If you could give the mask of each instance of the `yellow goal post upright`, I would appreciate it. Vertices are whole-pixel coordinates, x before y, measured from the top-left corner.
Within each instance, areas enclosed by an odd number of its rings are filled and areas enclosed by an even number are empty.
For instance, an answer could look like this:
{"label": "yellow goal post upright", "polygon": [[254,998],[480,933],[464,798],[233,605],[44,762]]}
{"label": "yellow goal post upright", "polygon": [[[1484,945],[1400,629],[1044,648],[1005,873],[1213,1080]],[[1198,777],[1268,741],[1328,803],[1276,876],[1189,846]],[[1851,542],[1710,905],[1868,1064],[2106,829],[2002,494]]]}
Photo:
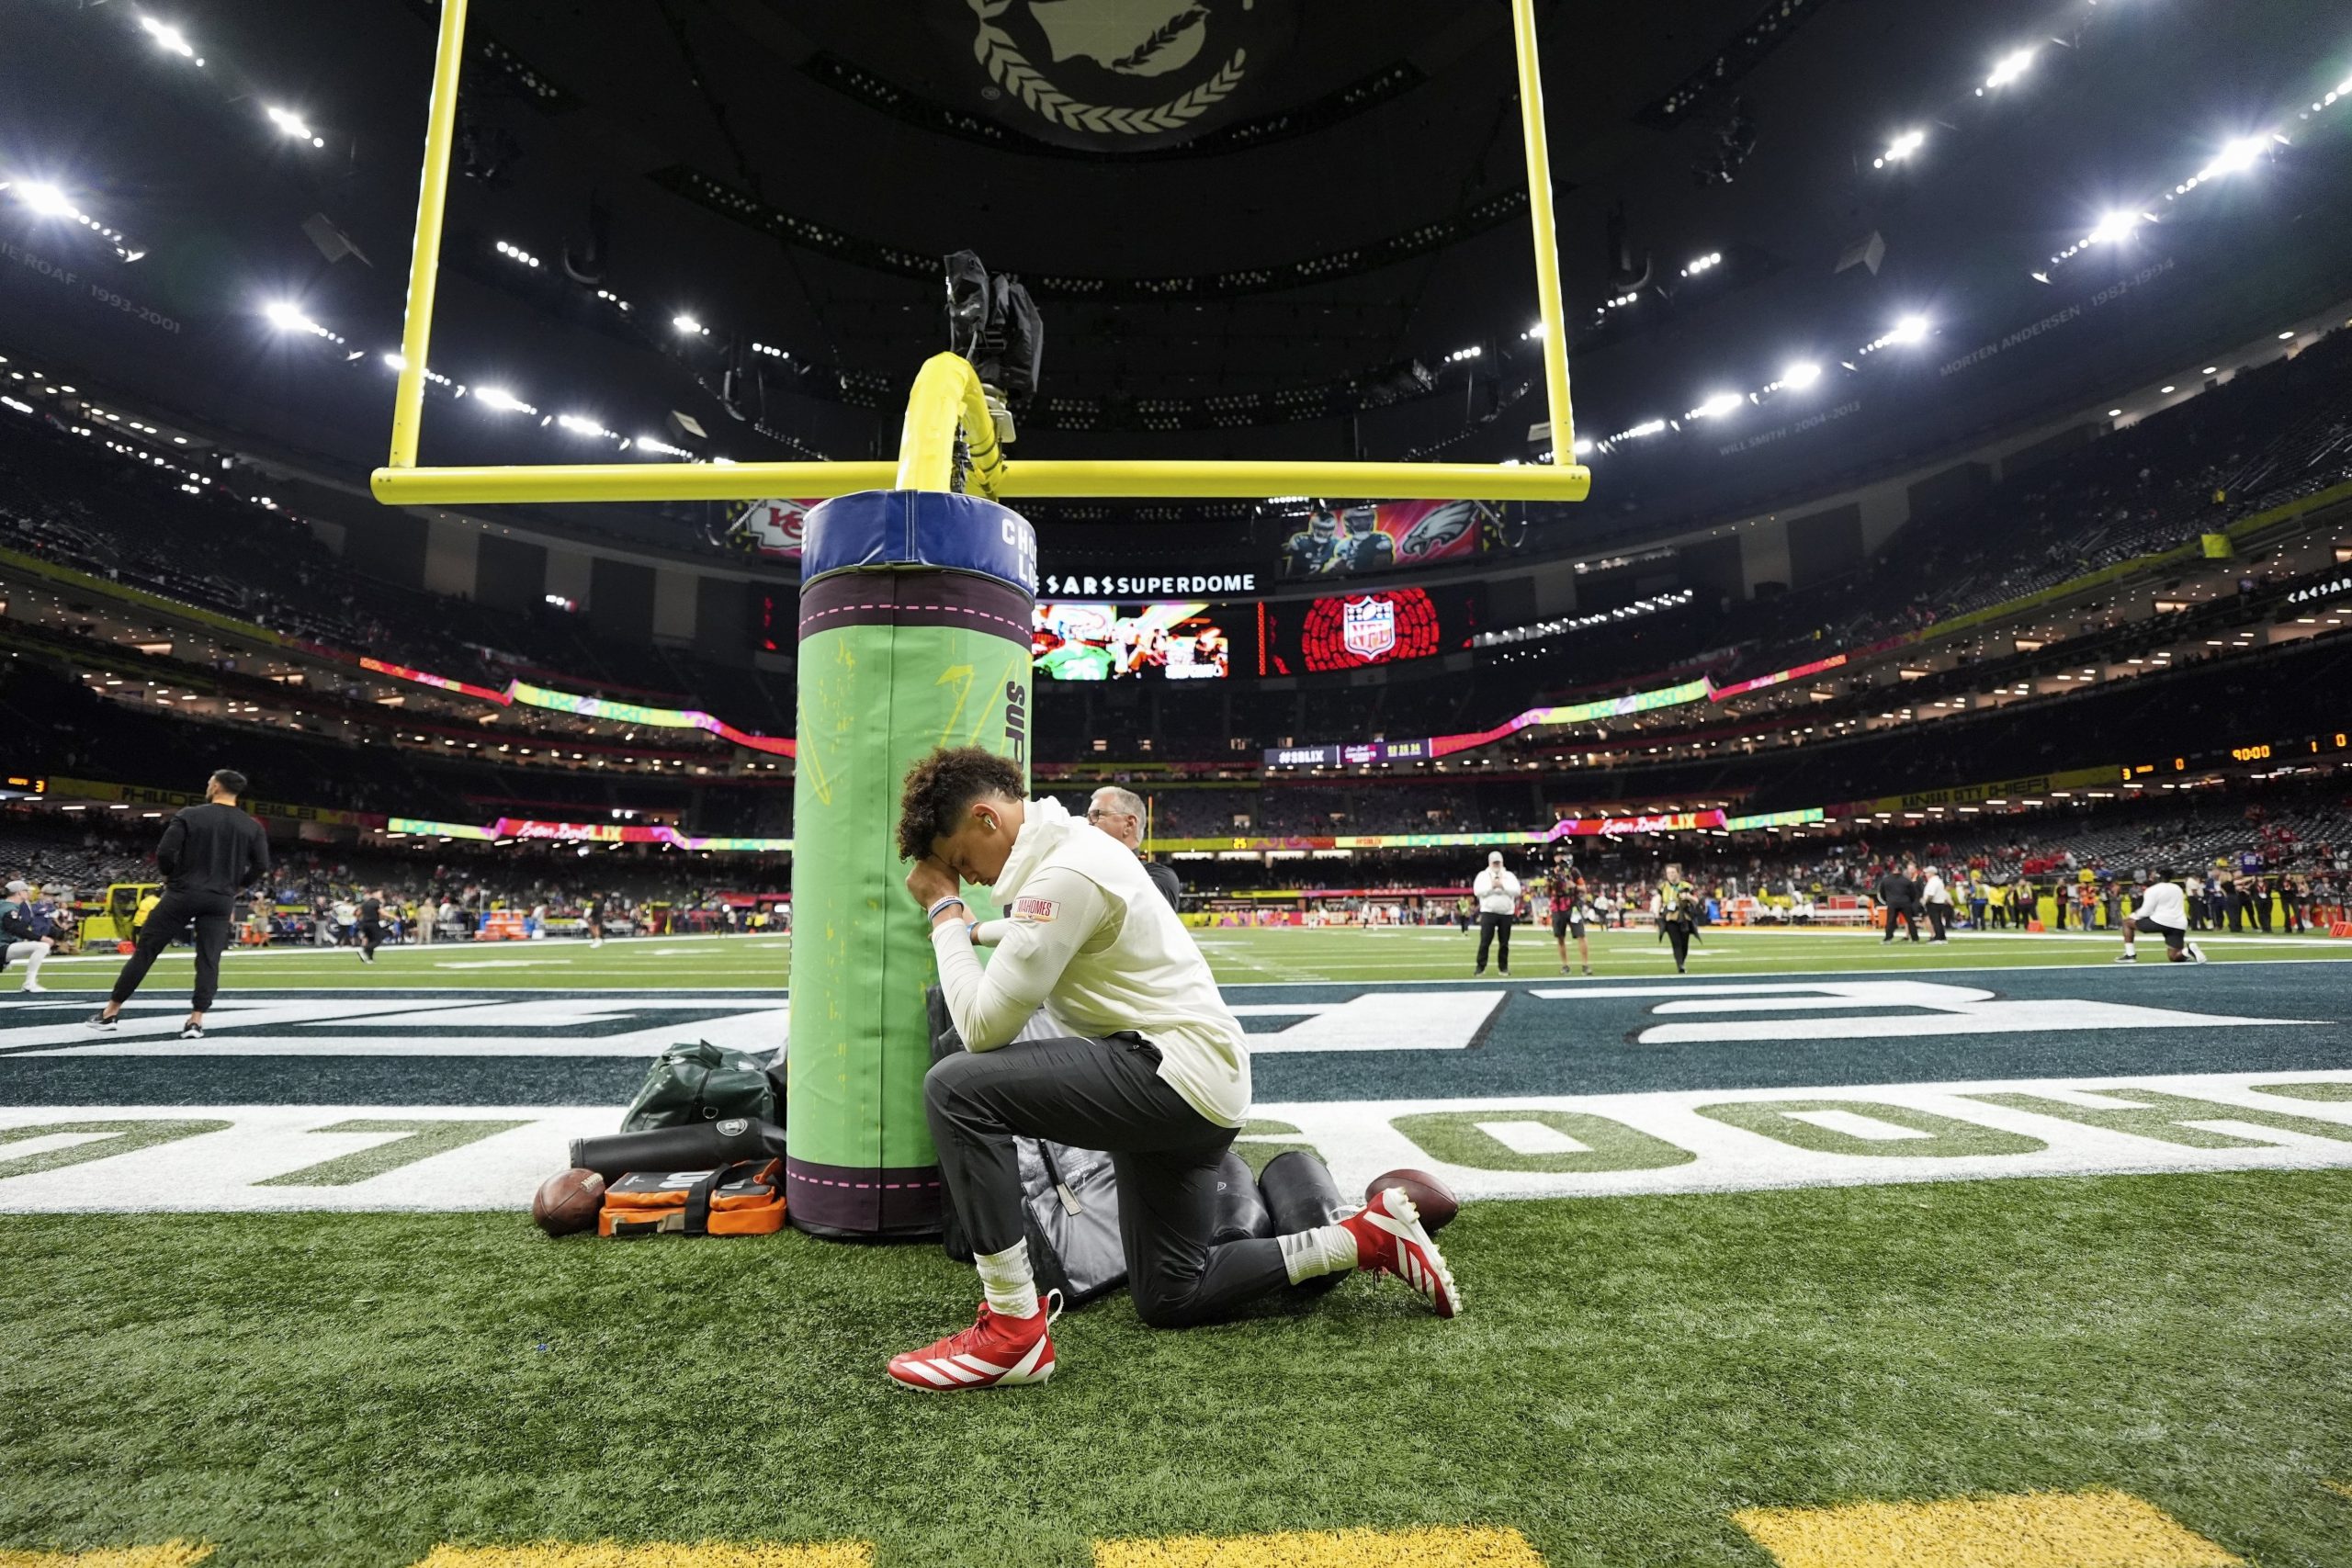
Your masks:
{"label": "yellow goal post upright", "polygon": [[1404,500],[1583,501],[1589,491],[1589,470],[1576,462],[1569,374],[1532,0],[1510,0],[1554,462],[1522,465],[1345,461],[1008,459],[994,452],[992,432],[973,370],[957,356],[942,353],[924,364],[910,396],[899,461],[852,461],[419,467],[417,457],[469,1],[440,0],[439,28],[389,460],[370,477],[373,496],[389,505],[469,505],[556,502],[752,501],[781,496],[819,499],[884,489],[948,490],[954,479],[953,451],[959,433],[989,448],[987,462],[975,454],[967,485],[988,498],[1254,498],[1296,493]]}
{"label": "yellow goal post upright", "polygon": [[[902,894],[895,828],[900,781],[921,758],[941,744],[984,747],[1027,773],[1036,554],[1030,523],[1002,503],[1023,497],[1256,498],[1284,494],[1401,500],[1582,501],[1589,473],[1577,463],[1532,0],[1511,0],[1555,463],[1521,466],[1393,462],[1007,459],[973,365],[950,352],[925,360],[910,392],[898,460],[425,468],[416,460],[469,0],[443,0],[389,464],[372,474],[372,493],[388,505],[822,498],[806,525],[797,619],[793,905],[798,936],[789,976],[792,1020],[784,1179],[793,1224],[817,1235],[868,1237],[936,1233],[946,1199],[922,1104],[934,1039],[921,989],[934,971],[925,919]],[[986,889],[969,889],[974,916],[991,912]]]}

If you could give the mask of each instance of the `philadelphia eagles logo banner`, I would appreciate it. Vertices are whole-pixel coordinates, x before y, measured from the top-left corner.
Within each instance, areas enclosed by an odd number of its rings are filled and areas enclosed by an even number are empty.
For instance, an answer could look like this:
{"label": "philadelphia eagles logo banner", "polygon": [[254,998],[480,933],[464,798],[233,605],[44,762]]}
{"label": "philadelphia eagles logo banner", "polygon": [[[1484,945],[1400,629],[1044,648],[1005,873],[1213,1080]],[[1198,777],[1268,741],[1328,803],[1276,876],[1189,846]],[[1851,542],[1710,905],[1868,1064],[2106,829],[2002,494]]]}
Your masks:
{"label": "philadelphia eagles logo banner", "polygon": [[1006,122],[1042,139],[1098,151],[1132,151],[1182,141],[1237,118],[1259,94],[1271,66],[1297,29],[1297,0],[962,0],[975,26],[970,46],[986,78],[979,94]]}

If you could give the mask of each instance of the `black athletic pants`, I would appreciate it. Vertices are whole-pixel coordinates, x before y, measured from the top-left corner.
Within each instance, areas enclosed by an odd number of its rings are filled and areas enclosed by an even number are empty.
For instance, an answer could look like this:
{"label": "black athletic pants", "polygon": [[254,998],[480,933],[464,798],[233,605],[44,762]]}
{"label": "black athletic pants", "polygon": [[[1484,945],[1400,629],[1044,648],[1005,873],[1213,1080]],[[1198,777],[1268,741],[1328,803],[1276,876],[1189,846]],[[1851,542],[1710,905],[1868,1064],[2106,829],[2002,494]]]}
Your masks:
{"label": "black athletic pants", "polygon": [[1932,940],[1946,941],[1950,908],[1949,905],[1928,901],[1925,906],[1930,925]]}
{"label": "black athletic pants", "polygon": [[1117,1185],[1122,1235],[1134,1302],[1144,1323],[1154,1327],[1182,1327],[1219,1320],[1245,1303],[1289,1283],[1278,1243],[1256,1238],[1211,1247],[1220,1166],[1237,1133],[1206,1121],[1159,1075],[1159,1051],[1137,1036],[1125,1034],[1105,1040],[1074,1037],[1036,1040],[946,1056],[932,1066],[925,1081],[925,1108],[947,1189],[977,1254],[1000,1253],[1025,1235],[1014,1139],[1023,1136],[1111,1153]]}
{"label": "black athletic pants", "polygon": [[1669,922],[1663,927],[1671,947],[1679,972],[1685,965],[1693,929],[1686,924]]}
{"label": "black athletic pants", "polygon": [[357,928],[361,947],[366,953],[372,954],[383,942],[383,929],[379,922],[361,921]]}
{"label": "black athletic pants", "polygon": [[1887,906],[1884,942],[1894,942],[1896,924],[1899,920],[1907,927],[1909,939],[1914,942],[1919,941],[1917,915],[1917,907],[1910,904]]}
{"label": "black athletic pants", "polygon": [[231,938],[233,899],[166,891],[141,928],[134,953],[123,967],[111,992],[111,1001],[119,1006],[136,992],[156,958],[194,924],[197,953],[191,1011],[208,1011],[217,992],[220,960]]}
{"label": "black athletic pants", "polygon": [[1499,942],[1498,963],[1499,973],[1508,974],[1510,943],[1513,919],[1512,915],[1481,912],[1479,919],[1479,941],[1475,973],[1483,974],[1487,966],[1490,946]]}

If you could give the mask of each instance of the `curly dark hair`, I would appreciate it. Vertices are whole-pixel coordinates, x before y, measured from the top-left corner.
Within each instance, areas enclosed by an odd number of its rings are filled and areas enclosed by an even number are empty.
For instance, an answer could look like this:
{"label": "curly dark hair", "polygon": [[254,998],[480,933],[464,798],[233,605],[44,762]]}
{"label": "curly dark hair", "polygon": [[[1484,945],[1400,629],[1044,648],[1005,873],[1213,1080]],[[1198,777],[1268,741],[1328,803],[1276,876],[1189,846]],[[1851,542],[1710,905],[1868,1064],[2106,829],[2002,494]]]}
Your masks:
{"label": "curly dark hair", "polygon": [[978,747],[936,749],[911,767],[904,781],[897,833],[898,850],[902,859],[916,860],[930,855],[933,840],[955,832],[967,808],[975,802],[987,797],[1023,798],[1026,784],[1021,766],[1008,759]]}

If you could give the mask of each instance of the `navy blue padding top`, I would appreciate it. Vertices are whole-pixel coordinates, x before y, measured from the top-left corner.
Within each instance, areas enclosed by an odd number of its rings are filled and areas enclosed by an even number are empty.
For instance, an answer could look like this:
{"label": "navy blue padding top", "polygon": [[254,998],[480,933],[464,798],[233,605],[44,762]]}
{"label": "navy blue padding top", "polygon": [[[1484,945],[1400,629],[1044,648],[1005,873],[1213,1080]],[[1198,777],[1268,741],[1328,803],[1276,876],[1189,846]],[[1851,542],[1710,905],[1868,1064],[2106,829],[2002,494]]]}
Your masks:
{"label": "navy blue padding top", "polygon": [[983,498],[941,491],[874,491],[825,500],[806,518],[802,555],[802,584],[842,571],[916,568],[965,571],[995,579],[1034,596],[1036,585],[1036,547],[1034,526],[1017,513]]}

